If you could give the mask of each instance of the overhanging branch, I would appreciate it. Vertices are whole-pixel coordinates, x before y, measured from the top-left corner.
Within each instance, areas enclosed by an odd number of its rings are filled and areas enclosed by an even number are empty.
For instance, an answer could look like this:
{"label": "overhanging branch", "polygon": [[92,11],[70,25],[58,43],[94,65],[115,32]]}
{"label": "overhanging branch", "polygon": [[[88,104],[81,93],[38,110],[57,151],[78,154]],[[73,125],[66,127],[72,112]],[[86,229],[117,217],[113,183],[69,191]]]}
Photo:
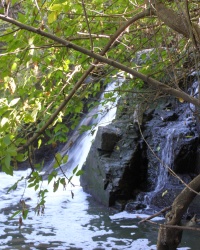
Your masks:
{"label": "overhanging branch", "polygon": [[[18,152],[22,150],[28,146],[38,138],[53,122],[59,113],[67,104],[69,102],[76,92],[80,87],[86,78],[92,71],[98,63],[100,61],[96,60],[95,61],[89,68],[82,76],[76,84],[70,93],[64,100],[58,108],[51,116],[44,126],[31,137],[27,142],[27,143],[17,149]],[[127,28],[128,27],[136,21],[140,19],[150,15],[151,14],[150,9],[148,9],[136,15],[125,23],[123,26],[121,26],[111,38],[108,43],[105,47],[100,54],[101,56],[105,55],[112,45],[117,39]],[[9,18],[10,22],[11,23],[23,29],[26,29],[26,25],[22,27],[20,26],[24,24],[22,24],[13,19]],[[0,19],[1,19],[8,22],[6,17],[2,15],[0,15]],[[30,31],[36,33],[34,30],[38,31],[36,30],[38,29],[32,28],[35,29]],[[61,43],[61,44],[65,46],[65,44]]]}
{"label": "overhanging branch", "polygon": [[[111,39],[107,45],[99,55],[93,52],[54,35],[46,32],[38,28],[35,28],[19,22],[9,17],[0,14],[0,19],[4,21],[12,24],[20,28],[47,38],[65,46],[65,47],[70,48],[83,54],[87,55],[91,58],[95,59],[94,65],[98,64],[98,62],[102,62],[128,73],[146,82],[152,87],[160,90],[166,93],[182,99],[197,106],[199,105],[199,101],[191,96],[182,91],[178,89],[175,89],[154,79],[143,74],[111,59],[104,57],[105,54],[115,41],[122,33],[125,29],[135,21],[146,16],[150,15],[150,10],[146,10],[140,13],[131,19],[123,26],[119,29]],[[95,66],[91,66],[85,73],[81,78],[75,85],[73,89],[65,99],[63,102],[42,128],[37,132],[35,134],[26,144],[17,150],[20,151],[29,145],[42,134],[49,125],[53,122],[55,118],[59,113],[66,105],[80,87],[82,83]]]}

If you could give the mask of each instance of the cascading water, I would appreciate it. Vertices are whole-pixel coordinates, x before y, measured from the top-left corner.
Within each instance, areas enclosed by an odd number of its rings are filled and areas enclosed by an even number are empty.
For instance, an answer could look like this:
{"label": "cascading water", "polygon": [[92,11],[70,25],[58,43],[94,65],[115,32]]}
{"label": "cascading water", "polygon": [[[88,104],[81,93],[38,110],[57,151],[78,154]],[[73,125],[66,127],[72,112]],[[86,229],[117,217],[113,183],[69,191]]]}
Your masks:
{"label": "cascading water", "polygon": [[[143,239],[142,234],[139,232],[138,236],[133,237],[133,230],[137,232],[138,226],[133,225],[137,215],[132,215],[132,221],[129,217],[128,223],[125,219],[125,225],[120,229],[123,220],[123,216],[113,217],[109,217],[109,213],[107,209],[100,206],[93,205],[93,202],[88,195],[84,193],[78,183],[77,179],[72,181],[75,186],[68,186],[68,190],[63,190],[61,186],[56,192],[52,192],[52,187],[47,185],[47,181],[43,181],[41,188],[49,190],[46,199],[45,207],[45,212],[42,217],[36,215],[33,208],[36,206],[38,199],[33,189],[27,189],[27,179],[18,183],[18,187],[12,194],[6,195],[5,192],[13,183],[19,179],[21,175],[25,175],[24,171],[17,171],[14,178],[1,173],[3,180],[1,183],[3,187],[1,198],[0,218],[2,223],[0,225],[0,249],[46,249],[53,250],[57,249],[62,250],[71,249],[75,250],[86,249],[133,249],[137,250],[142,249],[155,249],[155,245],[148,246],[150,243],[148,239]],[[62,155],[67,153],[69,157],[68,165],[61,167],[66,170],[72,170],[77,165],[81,166],[85,159],[90,148],[91,142],[95,135],[88,132],[81,135],[75,131],[72,136],[75,141],[69,150],[67,145],[63,148]],[[95,113],[101,113],[99,117],[94,122],[100,125],[105,125],[111,122],[115,115],[116,108],[114,103],[108,103],[106,109],[101,105],[95,110],[89,113],[87,117],[83,119],[79,127],[90,119]],[[11,220],[7,219],[15,212],[19,209],[19,200],[21,196],[30,210],[28,216],[20,230],[18,227],[18,218],[15,217]],[[114,83],[105,90],[112,91],[115,83]],[[123,231],[121,236],[117,236],[119,230]],[[74,198],[69,191],[73,189]],[[151,234],[157,234],[155,229]]]}
{"label": "cascading water", "polygon": [[[61,150],[60,154],[63,156],[67,154],[69,158],[66,164],[61,165],[62,170],[66,173],[69,177],[75,167],[78,166],[81,168],[86,159],[91,146],[91,144],[96,135],[97,130],[99,126],[105,126],[109,124],[115,118],[116,108],[117,97],[117,93],[113,95],[114,102],[110,101],[104,104],[105,101],[104,94],[109,92],[113,92],[115,88],[121,85],[124,80],[123,78],[119,78],[118,81],[115,81],[109,84],[100,98],[100,102],[99,106],[93,109],[83,118],[78,126],[66,144]],[[81,134],[80,133],[81,126],[93,126],[92,131],[85,132]],[[54,160],[46,169],[46,172],[51,172],[54,164]],[[79,178],[73,178],[73,182],[75,185],[79,185]]]}
{"label": "cascading water", "polygon": [[[15,180],[17,181],[24,172],[16,171],[14,179],[1,172],[1,197],[0,218],[1,222],[0,227],[0,249],[23,250],[21,249],[42,250],[46,249],[53,250],[64,250],[69,249],[74,250],[115,249],[132,249],[137,250],[141,249],[150,250],[156,249],[157,229],[151,226],[145,225],[145,229],[137,225],[138,219],[136,214],[129,214],[125,212],[120,213],[110,216],[108,209],[95,204],[91,197],[83,192],[79,184],[78,177],[75,181],[76,186],[74,188],[69,185],[68,190],[63,190],[61,186],[56,193],[52,191],[52,186],[48,186],[47,181],[43,181],[42,188],[48,188],[49,191],[46,198],[46,206],[44,216],[36,216],[33,208],[37,203],[38,198],[33,189],[27,189],[27,180],[20,182],[17,189],[13,193],[6,195],[6,190],[12,185]],[[74,142],[70,148],[70,141],[62,150],[61,155],[69,154],[68,165],[62,167],[68,176],[68,172],[72,171],[77,165],[81,166],[84,162],[90,148],[91,142],[95,135],[88,132],[81,135],[76,130],[70,139]],[[91,124],[93,115],[99,113],[102,115],[92,122],[106,125],[115,117],[115,110],[111,108],[114,103],[108,103],[108,106],[104,112],[102,105],[91,112],[82,121],[80,125],[86,124]],[[7,219],[20,207],[18,205],[21,194],[30,210],[28,217],[19,231],[18,226],[18,216],[11,220]],[[168,152],[167,158],[173,157],[173,149],[171,152],[173,137],[173,131],[168,131],[167,143],[163,149],[162,155],[163,161]],[[160,184],[165,180],[161,176],[156,187],[161,188]],[[163,174],[165,169],[161,166],[159,175]],[[74,196],[73,200],[69,190],[73,189]],[[109,86],[110,89],[106,89],[106,91],[112,91],[113,86]],[[107,109],[109,109],[110,113],[106,113]],[[170,164],[166,160],[164,164]],[[190,249],[184,247],[178,249]],[[145,215],[139,214],[140,218]]]}
{"label": "cascading water", "polygon": [[[195,136],[197,139],[195,119],[193,112],[195,109],[194,105],[184,103],[181,107],[177,104],[174,104],[170,101],[160,108],[161,109],[156,110],[155,119],[160,119],[160,125],[156,125],[155,120],[151,123],[156,128],[150,129],[152,134],[149,142],[147,138],[147,142],[154,146],[148,151],[153,157],[151,158],[148,154],[149,165],[154,167],[154,172],[148,172],[149,183],[152,191],[145,192],[138,195],[137,201],[145,204],[147,208],[152,207],[159,207],[160,204],[162,207],[166,204],[172,204],[173,200],[165,203],[165,198],[163,197],[167,194],[172,193],[171,197],[179,193],[178,186],[173,194],[173,186],[180,185],[179,180],[175,177],[170,175],[168,169],[171,169],[177,173],[186,175],[190,172],[194,171],[194,166],[193,156],[189,156],[187,161],[187,154],[196,149],[188,146],[189,139],[195,141]],[[199,83],[195,81],[189,90],[190,94],[198,98],[198,91]],[[156,154],[160,160],[156,159],[155,154]],[[170,105],[174,108],[171,111]],[[160,127],[158,131],[156,126]],[[186,152],[183,148],[188,149]],[[182,160],[186,158],[186,161]],[[153,150],[154,154],[152,154]]]}
{"label": "cascading water", "polygon": [[[157,173],[157,182],[155,188],[152,192],[147,193],[144,197],[144,204],[148,206],[147,207],[151,205],[151,201],[156,194],[163,189],[166,184],[168,180],[168,168],[172,168],[173,167],[174,153],[173,154],[174,148],[174,141],[173,143],[174,137],[174,133],[175,129],[173,128],[168,128],[170,129],[166,130],[166,139],[165,144],[161,150],[161,155],[159,159],[160,161],[159,167]],[[141,199],[139,196],[138,199]]]}
{"label": "cascading water", "polygon": [[174,158],[173,149],[174,151],[174,145],[173,141],[174,135],[174,129],[170,129],[165,132],[167,132],[166,139],[166,143],[163,149],[162,150],[161,157],[161,161],[158,173],[157,185],[154,191],[156,193],[162,189],[166,183],[168,178],[168,168],[172,168],[174,166],[172,166]]}

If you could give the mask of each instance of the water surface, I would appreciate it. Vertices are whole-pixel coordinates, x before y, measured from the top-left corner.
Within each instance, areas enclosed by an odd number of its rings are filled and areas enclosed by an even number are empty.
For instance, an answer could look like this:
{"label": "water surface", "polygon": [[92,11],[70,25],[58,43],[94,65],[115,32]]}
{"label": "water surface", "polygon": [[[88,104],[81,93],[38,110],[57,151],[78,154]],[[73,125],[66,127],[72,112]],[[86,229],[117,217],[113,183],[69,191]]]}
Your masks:
{"label": "water surface", "polygon": [[[46,199],[46,207],[43,215],[37,215],[34,210],[38,198],[33,188],[24,189],[26,185],[26,180],[21,181],[17,189],[6,195],[6,189],[13,184],[13,179],[17,180],[22,174],[26,176],[26,172],[16,171],[14,177],[7,176],[5,173],[0,173],[1,178],[0,219],[0,249],[52,249],[72,249],[87,249],[91,250],[104,249],[110,249],[115,250],[119,249],[150,250],[156,249],[157,227],[148,223],[138,225],[139,217],[143,218],[145,214],[131,214],[124,212],[114,214],[113,212],[97,203],[90,196],[83,192],[80,186],[73,188],[74,197],[72,200],[71,192],[72,186],[65,190],[61,188],[55,193],[52,190],[53,188],[51,184],[48,186],[49,192]],[[19,207],[20,199],[22,195],[26,202],[27,207],[29,207],[29,212],[28,217],[24,222],[20,230],[19,228],[19,215],[12,219],[8,219]],[[197,241],[198,234],[193,232],[188,232],[183,237],[183,242],[179,249],[189,249],[198,250]],[[47,187],[47,182],[44,180],[43,187]]]}

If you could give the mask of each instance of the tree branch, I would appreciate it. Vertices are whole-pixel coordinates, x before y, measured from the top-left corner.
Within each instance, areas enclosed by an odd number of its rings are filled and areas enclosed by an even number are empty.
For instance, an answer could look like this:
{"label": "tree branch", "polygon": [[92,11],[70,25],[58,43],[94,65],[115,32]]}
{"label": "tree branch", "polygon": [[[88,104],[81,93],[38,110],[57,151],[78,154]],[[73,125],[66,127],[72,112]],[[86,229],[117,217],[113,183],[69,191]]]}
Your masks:
{"label": "tree branch", "polygon": [[78,90],[85,79],[98,63],[98,62],[102,62],[121,70],[130,74],[137,78],[138,78],[146,82],[152,87],[174,96],[182,99],[197,106],[199,105],[199,101],[193,97],[180,90],[175,89],[152,78],[145,75],[122,64],[112,60],[104,57],[104,56],[111,46],[124,31],[124,30],[134,22],[141,18],[144,18],[152,13],[150,9],[148,9],[138,14],[131,19],[121,27],[118,30],[110,40],[100,54],[97,54],[75,44],[39,29],[27,25],[19,22],[13,19],[0,14],[0,19],[4,21],[12,24],[20,28],[47,38],[65,46],[68,48],[71,48],[92,58],[96,59],[92,66],[88,69],[85,73],[75,85],[71,92],[64,100],[59,107],[53,114],[46,123],[39,131],[35,133],[33,137],[28,140],[23,146],[18,148],[18,152],[22,150],[29,145],[38,138],[38,136],[42,134],[53,122],[59,113],[66,105],[71,99],[76,92]]}
{"label": "tree branch", "polygon": [[[181,193],[177,196],[172,205],[172,209],[167,213],[165,217],[166,219],[166,224],[161,226],[160,227],[158,236],[157,249],[160,250],[176,249],[180,242],[181,241],[182,231],[185,228],[180,227],[181,221],[183,215],[186,211],[188,207],[193,200],[200,191],[200,175],[199,175],[193,179],[188,185],[188,187],[185,187]],[[196,191],[196,193],[194,193],[191,189]],[[169,228],[172,227],[174,228]]]}
{"label": "tree branch", "polygon": [[[53,122],[61,110],[64,108],[74,95],[78,89],[79,89],[86,78],[92,71],[95,67],[98,64],[99,60],[95,60],[95,61],[83,75],[75,85],[71,92],[69,94],[64,100],[58,108],[51,116],[45,125],[30,138],[27,142],[27,143],[17,149],[17,153],[21,151],[35,141]],[[14,25],[22,29],[28,30],[28,31],[39,34],[42,36],[47,37],[54,41],[67,47],[71,47],[76,50],[81,52],[81,53],[88,52],[89,54],[93,53],[80,47],[69,42],[59,38],[51,34],[45,32],[41,30],[21,23],[11,18],[7,17],[3,15],[0,15],[0,19],[1,19]],[[117,39],[127,28],[129,26],[136,21],[140,19],[150,15],[151,14],[150,10],[146,10],[136,15],[125,23],[124,25],[119,28],[116,32],[110,39],[110,40],[100,54],[101,56],[105,55],[112,45]],[[98,58],[93,57],[92,58],[96,59]]]}

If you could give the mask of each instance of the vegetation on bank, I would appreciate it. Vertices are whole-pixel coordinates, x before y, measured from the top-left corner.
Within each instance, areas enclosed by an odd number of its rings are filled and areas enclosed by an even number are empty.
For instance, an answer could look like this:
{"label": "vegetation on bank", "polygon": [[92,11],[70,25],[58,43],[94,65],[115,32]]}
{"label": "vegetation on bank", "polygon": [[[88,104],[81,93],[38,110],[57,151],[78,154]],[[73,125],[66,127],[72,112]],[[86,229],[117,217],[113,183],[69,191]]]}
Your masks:
{"label": "vegetation on bank", "polygon": [[[2,171],[12,175],[19,162],[28,159],[31,164],[33,181],[35,189],[39,188],[38,182],[40,181],[39,173],[41,166],[36,165],[34,161],[34,151],[45,143],[54,147],[60,142],[65,142],[67,133],[77,125],[80,115],[83,111],[85,100],[95,97],[100,90],[102,77],[105,84],[116,77],[119,71],[123,71],[126,82],[116,90],[120,96],[137,88],[142,88],[144,81],[152,90],[155,98],[162,94],[176,96],[181,102],[185,101],[199,107],[199,99],[187,93],[186,78],[193,72],[199,70],[199,55],[200,37],[199,14],[200,7],[198,1],[170,1],[154,0],[144,1],[118,0],[114,1],[94,0],[67,1],[63,0],[47,1],[19,1],[13,0],[11,4],[7,1],[2,1],[0,20],[1,33],[0,62],[0,116],[0,160]],[[145,64],[141,64],[138,59],[138,53],[148,48],[148,53],[139,54]],[[107,93],[106,97],[108,101],[113,98],[113,93]],[[64,160],[58,154],[57,159],[59,165]],[[70,116],[70,123],[64,123],[63,119]],[[180,213],[174,206],[172,210],[172,214]],[[199,193],[200,186],[192,186]],[[172,217],[171,224],[179,223]],[[182,212],[187,207],[183,204]],[[92,106],[97,105],[95,100]],[[92,108],[90,103],[88,109]],[[60,183],[64,183],[63,178]],[[163,247],[158,249],[168,249]]]}

